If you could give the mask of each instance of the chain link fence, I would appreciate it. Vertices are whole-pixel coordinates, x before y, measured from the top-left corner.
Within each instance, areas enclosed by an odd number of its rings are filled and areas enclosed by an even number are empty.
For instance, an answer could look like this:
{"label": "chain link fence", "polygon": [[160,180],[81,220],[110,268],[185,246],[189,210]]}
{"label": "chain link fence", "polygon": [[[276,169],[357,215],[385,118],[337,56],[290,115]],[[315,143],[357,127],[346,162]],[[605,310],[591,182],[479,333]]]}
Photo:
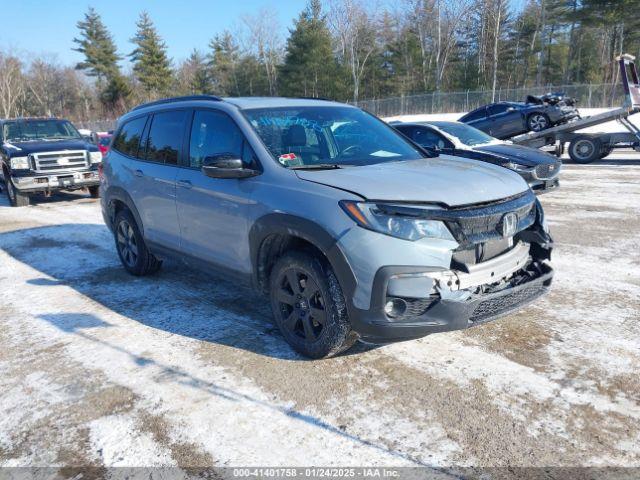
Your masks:
{"label": "chain link fence", "polygon": [[[492,91],[480,91],[443,92],[379,99],[365,100],[358,102],[358,106],[380,117],[389,117],[400,115],[442,113],[461,113],[470,111],[492,102]],[[624,91],[621,84],[583,84],[581,85],[564,85],[496,90],[495,101],[523,101],[527,95],[541,95],[551,92],[563,92],[567,95],[576,99],[578,107],[589,108],[606,108],[620,106],[624,99]]]}

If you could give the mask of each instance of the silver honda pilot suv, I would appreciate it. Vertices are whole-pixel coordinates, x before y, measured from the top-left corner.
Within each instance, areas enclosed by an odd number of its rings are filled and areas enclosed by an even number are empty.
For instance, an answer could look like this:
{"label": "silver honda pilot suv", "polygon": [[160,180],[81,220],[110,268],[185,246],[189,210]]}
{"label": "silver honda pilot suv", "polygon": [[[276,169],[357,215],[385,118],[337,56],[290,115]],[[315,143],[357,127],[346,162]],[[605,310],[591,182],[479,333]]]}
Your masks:
{"label": "silver honda pilot suv", "polygon": [[120,118],[111,150],[104,161],[101,199],[104,219],[114,233],[116,249],[125,269],[136,276],[156,273],[164,258],[177,258],[189,267],[222,274],[225,281],[250,285],[269,296],[275,321],[287,342],[300,353],[313,358],[329,357],[344,351],[358,341],[382,343],[413,339],[432,333],[467,328],[507,314],[546,293],[554,275],[548,263],[552,246],[541,205],[523,180],[513,171],[485,163],[444,155],[434,157],[373,116],[353,106],[321,100],[278,98],[226,98],[194,96],[168,99],[141,105]]}

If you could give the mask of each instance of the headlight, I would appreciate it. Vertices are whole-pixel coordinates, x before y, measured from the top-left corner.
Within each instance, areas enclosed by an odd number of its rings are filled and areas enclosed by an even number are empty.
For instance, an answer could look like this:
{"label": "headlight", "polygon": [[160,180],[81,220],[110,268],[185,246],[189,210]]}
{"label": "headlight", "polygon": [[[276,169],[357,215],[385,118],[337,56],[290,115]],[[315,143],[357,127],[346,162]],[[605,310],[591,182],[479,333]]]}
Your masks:
{"label": "headlight", "polygon": [[30,159],[26,156],[22,157],[14,157],[10,159],[10,164],[12,169],[23,169],[28,170],[30,167],[29,160]]}
{"label": "headlight", "polygon": [[442,221],[423,218],[432,209],[415,207],[395,206],[364,202],[343,201],[339,204],[349,216],[361,227],[397,238],[414,241],[424,238],[434,238],[455,241],[450,231]]}
{"label": "headlight", "polygon": [[93,151],[89,152],[90,156],[90,162],[93,164],[102,162],[102,153],[99,151]]}
{"label": "headlight", "polygon": [[504,164],[504,167],[516,171],[521,172],[533,170],[533,167],[531,167],[519,164],[512,162],[508,162]]}

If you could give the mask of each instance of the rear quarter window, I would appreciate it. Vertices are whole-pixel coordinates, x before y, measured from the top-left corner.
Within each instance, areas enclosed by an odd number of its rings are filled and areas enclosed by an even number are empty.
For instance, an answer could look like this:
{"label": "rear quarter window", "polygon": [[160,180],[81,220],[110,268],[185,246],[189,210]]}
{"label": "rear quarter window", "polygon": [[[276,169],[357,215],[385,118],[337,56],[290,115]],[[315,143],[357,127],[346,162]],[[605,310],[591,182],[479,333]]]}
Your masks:
{"label": "rear quarter window", "polygon": [[140,144],[147,118],[146,115],[126,122],[122,127],[113,142],[113,149],[125,155],[133,157],[137,157],[140,148]]}

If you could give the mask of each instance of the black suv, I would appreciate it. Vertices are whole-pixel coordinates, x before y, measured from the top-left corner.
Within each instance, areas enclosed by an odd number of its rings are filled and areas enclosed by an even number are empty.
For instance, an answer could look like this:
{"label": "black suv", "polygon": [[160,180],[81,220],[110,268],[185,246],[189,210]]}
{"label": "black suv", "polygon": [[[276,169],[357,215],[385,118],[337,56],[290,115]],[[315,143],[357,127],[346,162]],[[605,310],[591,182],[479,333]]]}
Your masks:
{"label": "black suv", "polygon": [[87,188],[93,198],[99,196],[99,181],[98,167],[102,160],[102,155],[97,146],[85,140],[70,121],[53,118],[20,118],[0,120],[0,168],[8,197],[12,206],[25,206],[30,204],[30,195],[41,193],[49,194],[54,191]]}

